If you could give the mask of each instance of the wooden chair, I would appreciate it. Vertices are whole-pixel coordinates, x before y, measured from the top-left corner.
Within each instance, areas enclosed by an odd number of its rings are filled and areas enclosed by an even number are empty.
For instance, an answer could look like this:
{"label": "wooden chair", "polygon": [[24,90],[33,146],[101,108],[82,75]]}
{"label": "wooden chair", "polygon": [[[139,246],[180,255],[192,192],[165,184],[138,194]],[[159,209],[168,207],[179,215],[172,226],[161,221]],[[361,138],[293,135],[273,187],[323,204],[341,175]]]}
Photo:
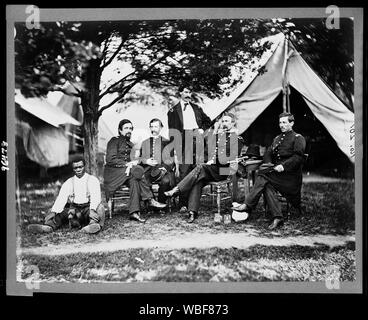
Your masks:
{"label": "wooden chair", "polygon": [[115,202],[119,200],[126,200],[130,199],[130,195],[129,188],[128,186],[123,185],[113,193],[112,197],[107,201],[109,214],[109,218],[111,219],[115,206]]}
{"label": "wooden chair", "polygon": [[[172,213],[172,204],[173,202],[175,207],[176,205],[175,197],[168,197],[167,199],[167,203],[169,211],[169,213]],[[159,184],[152,184],[152,185],[151,189],[155,199],[156,200],[158,201],[158,196]]]}
{"label": "wooden chair", "polygon": [[[108,201],[109,218],[111,219],[115,207],[115,203],[116,201],[125,200],[129,200],[130,198],[129,187],[124,185],[115,191],[113,195]],[[154,196],[157,201],[157,198],[159,186],[158,184],[152,184],[151,189]],[[172,203],[170,198],[168,198],[168,205],[169,211],[171,214],[172,210]],[[175,203],[175,199],[173,199],[174,205]]]}
{"label": "wooden chair", "polygon": [[236,173],[229,175],[226,180],[221,181],[217,182],[210,182],[208,185],[210,189],[208,193],[203,193],[202,196],[210,196],[213,204],[216,198],[217,210],[215,217],[215,220],[220,219],[221,211],[221,202],[228,199],[232,199],[232,201],[237,201],[237,198],[239,187],[238,185],[240,180],[244,185],[245,192],[249,192],[250,188],[254,183],[255,175],[255,171],[258,167],[262,161],[260,160],[256,160],[249,163],[246,167],[247,171],[245,177],[241,177]]}
{"label": "wooden chair", "polygon": [[[262,162],[262,160],[246,160],[242,165],[244,166],[245,172],[242,177],[239,177],[238,180],[242,179],[243,180],[245,196],[248,194],[251,188],[254,184],[257,171],[259,167]],[[235,189],[233,192],[237,195],[237,185],[238,184],[234,185]]]}
{"label": "wooden chair", "polygon": [[[214,203],[216,198],[217,210],[218,217],[221,213],[221,201],[222,201],[233,198],[232,189],[231,191],[231,186],[233,182],[231,176],[225,180],[217,182],[210,182],[208,185],[210,189],[210,191],[206,193],[202,194],[202,196],[210,196],[211,198],[211,202]],[[223,190],[225,189],[226,191]]]}

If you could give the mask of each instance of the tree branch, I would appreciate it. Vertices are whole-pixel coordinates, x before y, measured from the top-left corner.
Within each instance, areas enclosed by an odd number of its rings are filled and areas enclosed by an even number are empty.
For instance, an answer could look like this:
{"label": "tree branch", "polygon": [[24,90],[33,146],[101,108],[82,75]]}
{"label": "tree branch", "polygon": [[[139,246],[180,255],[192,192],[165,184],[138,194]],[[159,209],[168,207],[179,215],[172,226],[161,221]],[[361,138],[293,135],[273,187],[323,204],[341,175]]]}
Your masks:
{"label": "tree branch", "polygon": [[106,62],[102,65],[102,69],[106,68],[110,63],[111,65],[111,63],[118,54],[123,46],[125,42],[126,41],[122,39],[122,40],[118,47],[108,61]]}
{"label": "tree branch", "polygon": [[98,110],[97,117],[99,117],[101,116],[103,111],[109,108],[113,105],[121,100],[122,100],[125,95],[135,84],[139,82],[140,81],[134,81],[136,82],[132,85],[127,86],[120,95],[111,102],[106,105],[102,107]]}
{"label": "tree branch", "polygon": [[[161,85],[168,84],[173,86],[177,86],[177,83],[171,82],[170,81],[159,78],[158,79],[152,78],[151,78],[147,80],[148,82],[155,83],[159,85]],[[157,81],[158,80],[160,81]],[[160,83],[161,82],[163,83]]]}
{"label": "tree branch", "polygon": [[130,73],[114,83],[107,88],[104,92],[99,95],[98,100],[99,101],[100,101],[102,97],[111,92],[109,91],[114,87],[120,83],[124,81],[130,76],[136,72],[134,71]]}
{"label": "tree branch", "polygon": [[155,66],[160,63],[169,56],[170,53],[166,53],[164,56],[159,59],[154,63],[139,77],[137,77],[135,81],[124,88],[122,93],[116,98],[111,102],[104,106],[100,108],[97,114],[97,117],[101,116],[102,112],[121,100],[122,100],[126,93],[130,90],[138,83],[144,79],[146,78],[146,77]]}
{"label": "tree branch", "polygon": [[104,45],[104,49],[102,55],[102,60],[104,64],[105,62],[106,57],[108,50],[108,48],[111,42],[111,37],[110,37],[108,38],[107,38]]}

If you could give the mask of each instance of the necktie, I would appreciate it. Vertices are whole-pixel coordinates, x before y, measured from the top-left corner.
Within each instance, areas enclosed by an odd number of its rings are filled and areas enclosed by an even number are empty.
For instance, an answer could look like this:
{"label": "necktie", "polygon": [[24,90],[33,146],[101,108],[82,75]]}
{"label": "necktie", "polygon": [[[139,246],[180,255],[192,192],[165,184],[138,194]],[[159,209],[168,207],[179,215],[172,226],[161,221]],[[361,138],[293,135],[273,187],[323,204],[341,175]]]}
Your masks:
{"label": "necktie", "polygon": [[189,104],[187,101],[185,104],[184,102],[184,110],[183,108],[184,112]]}

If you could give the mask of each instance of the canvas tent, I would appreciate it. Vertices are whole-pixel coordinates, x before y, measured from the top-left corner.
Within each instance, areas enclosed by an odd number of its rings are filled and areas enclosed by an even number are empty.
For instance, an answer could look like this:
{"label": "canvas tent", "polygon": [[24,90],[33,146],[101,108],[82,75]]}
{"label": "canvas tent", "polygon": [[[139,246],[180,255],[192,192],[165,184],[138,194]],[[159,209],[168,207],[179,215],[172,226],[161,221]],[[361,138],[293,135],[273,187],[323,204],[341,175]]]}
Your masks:
{"label": "canvas tent", "polygon": [[[216,118],[226,111],[236,114],[239,134],[245,132],[249,127],[283,90],[287,92],[288,84],[298,92],[299,92],[315,117],[322,123],[344,154],[354,163],[354,150],[355,146],[354,135],[354,113],[350,111],[311,68],[296,50],[291,41],[286,38],[283,33],[263,39],[271,43],[270,49],[266,51],[258,62],[260,67],[264,66],[266,72],[262,73],[253,72],[248,73],[246,79],[229,96],[222,99],[216,103],[217,107],[213,108],[212,119]],[[290,112],[299,106],[291,106]],[[285,102],[287,106],[287,93]]]}
{"label": "canvas tent", "polygon": [[17,90],[15,94],[16,112],[17,116],[16,131],[17,136],[21,139],[23,148],[28,158],[45,168],[57,167],[68,164],[69,160],[69,140],[64,127],[67,124],[78,126],[82,124],[60,108],[52,104],[46,98],[26,98]]}

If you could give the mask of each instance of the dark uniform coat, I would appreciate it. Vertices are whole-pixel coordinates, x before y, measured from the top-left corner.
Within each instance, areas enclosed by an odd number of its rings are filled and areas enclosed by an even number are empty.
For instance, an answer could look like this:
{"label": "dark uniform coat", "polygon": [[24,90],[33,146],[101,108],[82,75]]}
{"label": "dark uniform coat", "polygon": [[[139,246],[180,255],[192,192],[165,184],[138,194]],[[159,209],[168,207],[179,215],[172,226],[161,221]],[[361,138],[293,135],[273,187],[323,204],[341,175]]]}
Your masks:
{"label": "dark uniform coat", "polygon": [[196,182],[203,179],[207,181],[221,181],[226,179],[230,173],[230,169],[228,169],[230,165],[228,162],[233,160],[240,154],[241,150],[244,145],[244,141],[242,137],[237,135],[235,132],[215,134],[209,138],[209,160],[214,160],[216,163],[209,165],[205,164],[196,166],[178,185],[181,192],[184,192],[190,189],[194,179]]}
{"label": "dark uniform coat", "polygon": [[227,162],[235,159],[240,153],[243,146],[243,139],[234,132],[228,133],[230,132],[211,136],[213,139],[209,138],[209,146],[210,148],[209,153],[211,156],[210,160],[214,160],[216,162],[210,165],[204,164],[198,165],[177,185],[180,191],[189,193],[188,206],[188,210],[191,211],[198,212],[202,188],[209,182],[214,181],[221,181],[226,179],[231,172],[229,168],[230,164]]}
{"label": "dark uniform coat", "polygon": [[276,136],[271,145],[266,151],[264,155],[264,162],[270,162],[276,165],[281,164],[284,168],[283,172],[267,171],[258,174],[269,180],[274,187],[283,195],[284,195],[291,204],[296,207],[300,206],[301,197],[302,175],[302,169],[306,144],[305,138],[292,130],[290,131]]}
{"label": "dark uniform coat", "polygon": [[127,163],[134,159],[133,151],[133,143],[123,135],[118,137],[114,137],[109,141],[107,145],[106,156],[106,162],[104,170],[104,183],[105,191],[107,195],[111,194],[127,181],[128,177],[125,172]]}

